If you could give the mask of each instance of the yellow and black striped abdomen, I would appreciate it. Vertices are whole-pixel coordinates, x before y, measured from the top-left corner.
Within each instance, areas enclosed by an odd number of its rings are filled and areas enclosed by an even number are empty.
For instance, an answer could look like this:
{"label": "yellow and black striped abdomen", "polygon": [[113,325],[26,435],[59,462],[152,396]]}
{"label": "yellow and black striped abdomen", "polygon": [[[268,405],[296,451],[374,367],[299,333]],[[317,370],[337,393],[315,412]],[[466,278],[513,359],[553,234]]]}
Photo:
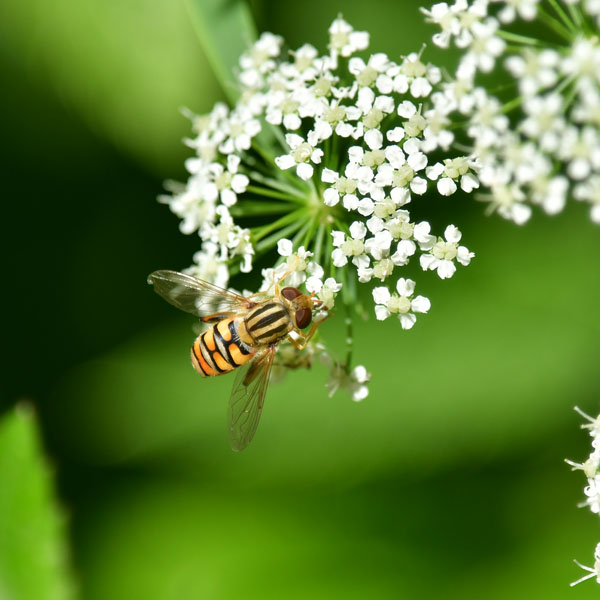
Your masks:
{"label": "yellow and black striped abdomen", "polygon": [[193,367],[201,374],[206,377],[225,374],[252,359],[256,351],[240,340],[237,330],[238,324],[234,318],[227,318],[220,321],[197,338],[192,347],[191,354]]}
{"label": "yellow and black striped abdomen", "polygon": [[289,311],[282,303],[276,300],[270,300],[252,309],[247,315],[244,321],[245,327],[248,333],[257,344],[271,344],[277,342],[288,334],[293,329],[292,320]]}

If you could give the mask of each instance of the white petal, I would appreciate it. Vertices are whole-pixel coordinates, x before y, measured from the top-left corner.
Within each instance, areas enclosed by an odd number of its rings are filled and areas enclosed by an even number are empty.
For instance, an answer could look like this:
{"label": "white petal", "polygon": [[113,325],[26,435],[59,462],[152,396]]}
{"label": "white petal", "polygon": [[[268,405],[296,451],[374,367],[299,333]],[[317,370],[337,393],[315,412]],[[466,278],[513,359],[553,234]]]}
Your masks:
{"label": "white petal", "polygon": [[433,180],[437,180],[441,174],[444,170],[444,165],[440,162],[426,168],[426,175],[428,179]]}
{"label": "white petal", "polygon": [[307,163],[302,163],[297,166],[296,172],[299,177],[304,180],[309,180],[312,176],[314,172],[313,166]]}
{"label": "white petal", "polygon": [[351,235],[353,239],[363,239],[367,233],[367,229],[364,223],[356,221],[352,223],[349,229]]}
{"label": "white petal", "polygon": [[321,162],[323,155],[323,150],[319,149],[316,149],[312,152],[311,157],[311,161],[316,164],[318,164]]}
{"label": "white petal", "polygon": [[287,257],[291,255],[293,250],[293,246],[291,240],[283,238],[277,242],[277,247],[278,253],[282,256]]}
{"label": "white petal", "polygon": [[340,248],[333,249],[332,256],[334,266],[339,267],[343,267],[348,263],[348,259]]}
{"label": "white petal", "polygon": [[324,182],[329,183],[333,183],[337,182],[339,178],[339,174],[336,171],[326,168],[322,170],[321,180]]}
{"label": "white petal", "polygon": [[376,98],[374,105],[375,107],[385,113],[392,113],[394,110],[394,103],[393,99],[389,96],[382,95]]}
{"label": "white petal", "polygon": [[324,204],[331,207],[336,205],[339,201],[339,193],[333,188],[328,188],[323,192],[323,196]]}
{"label": "white petal", "polygon": [[446,227],[444,232],[444,236],[447,241],[453,243],[457,243],[461,240],[462,235],[460,231],[455,225],[450,225]]}
{"label": "white petal", "polygon": [[346,122],[340,122],[336,127],[336,134],[344,138],[350,137],[354,132],[354,127],[350,124]]}
{"label": "white petal", "polygon": [[419,313],[427,313],[431,307],[431,303],[429,299],[420,295],[416,297],[411,301],[411,308],[414,312]]}
{"label": "white petal", "polygon": [[452,277],[456,270],[456,266],[452,261],[448,260],[439,260],[437,267],[437,272],[438,276],[442,279],[446,279]]}
{"label": "white petal", "polygon": [[461,264],[465,266],[469,265],[471,260],[475,255],[474,253],[469,251],[465,246],[459,246],[457,250],[457,261]]}
{"label": "white petal", "polygon": [[[237,193],[244,193],[249,183],[249,179],[246,175],[240,174],[236,174],[232,179],[231,184],[231,188]],[[230,155],[231,158],[235,155]]]}
{"label": "white petal", "polygon": [[322,279],[324,272],[323,267],[317,263],[311,260],[307,266],[306,272],[310,275],[318,278]]}
{"label": "white petal", "polygon": [[439,261],[433,255],[429,254],[424,254],[420,256],[420,264],[422,269],[426,271],[427,270],[431,270],[436,268]]}
{"label": "white petal", "polygon": [[389,289],[384,286],[374,288],[372,292],[373,298],[376,304],[387,305],[387,302],[390,300],[391,296]]}
{"label": "white petal", "polygon": [[345,239],[345,234],[341,231],[333,230],[331,233],[333,240],[333,245],[334,247],[338,247],[342,245],[344,243]]}
{"label": "white petal", "polygon": [[397,207],[403,206],[409,203],[411,199],[410,191],[406,188],[398,188],[396,187],[391,190],[390,195],[391,198],[395,203]]}
{"label": "white petal", "polygon": [[358,202],[358,212],[364,216],[368,216],[372,214],[374,210],[374,205],[373,201],[369,198],[364,198]]}
{"label": "white petal", "polygon": [[413,295],[415,286],[415,282],[411,279],[399,278],[396,287],[397,291],[400,296],[409,297]]}
{"label": "white petal", "polygon": [[427,181],[423,178],[419,177],[415,177],[410,184],[410,188],[412,192],[418,195],[423,195],[427,190]]}
{"label": "white petal", "polygon": [[350,211],[358,209],[359,202],[357,196],[350,194],[346,194],[343,199],[343,205],[346,210]]}
{"label": "white petal", "polygon": [[416,321],[416,316],[410,312],[406,314],[399,314],[399,318],[402,328],[406,330],[411,329],[414,325]]}
{"label": "white petal", "polygon": [[232,154],[227,157],[227,170],[232,173],[236,173],[238,169],[241,159],[240,157],[234,154]]}
{"label": "white petal", "polygon": [[234,205],[237,201],[237,196],[232,190],[228,189],[223,189],[220,194],[221,200],[224,205],[229,207]]}
{"label": "white petal", "polygon": [[428,163],[427,157],[424,153],[419,151],[409,154],[407,161],[409,165],[414,171],[418,171],[424,169]]}
{"label": "white petal", "polygon": [[293,113],[289,113],[291,114],[286,114],[283,118],[283,124],[286,129],[291,130],[298,130],[301,126],[302,122],[298,115]]}
{"label": "white petal", "polygon": [[405,101],[398,105],[397,111],[398,115],[404,118],[408,119],[414,115],[417,111],[416,107],[411,101]]}
{"label": "white petal", "polygon": [[283,156],[276,157],[275,160],[276,165],[281,169],[284,170],[288,169],[292,167],[296,164],[295,160],[293,159],[291,155],[281,155]]}
{"label": "white petal", "polygon": [[312,293],[318,293],[323,286],[323,282],[319,278],[315,276],[311,276],[305,281],[305,286],[308,291]]}
{"label": "white petal", "polygon": [[389,141],[394,142],[401,142],[405,135],[404,129],[401,127],[395,127],[387,132],[386,136]]}
{"label": "white petal", "polygon": [[468,173],[461,177],[460,183],[461,189],[467,193],[471,192],[475,189],[479,188],[479,182],[476,176],[470,173]]}
{"label": "white petal", "polygon": [[364,138],[365,142],[371,150],[373,150],[381,148],[383,141],[383,136],[380,130],[375,129],[371,129],[365,133]]}
{"label": "white petal", "polygon": [[304,139],[300,136],[296,134],[286,134],[285,138],[288,145],[293,149],[297,148],[300,144],[304,143]]}
{"label": "white petal", "polygon": [[364,151],[362,147],[357,146],[353,146],[349,148],[348,153],[349,159],[351,163],[361,163],[364,155]]}
{"label": "white petal", "polygon": [[443,177],[438,181],[437,185],[437,189],[440,194],[444,196],[448,196],[453,194],[457,191],[457,186],[455,182],[451,178],[447,177]]}
{"label": "white petal", "polygon": [[369,381],[370,377],[366,369],[363,365],[357,365],[352,371],[350,375],[352,379],[358,383],[365,383]]}
{"label": "white petal", "polygon": [[375,308],[375,312],[377,320],[383,320],[387,319],[390,315],[391,314],[386,307],[378,304],[373,308]]}
{"label": "white petal", "polygon": [[383,220],[376,216],[372,216],[366,223],[367,227],[371,233],[375,234],[383,229]]}

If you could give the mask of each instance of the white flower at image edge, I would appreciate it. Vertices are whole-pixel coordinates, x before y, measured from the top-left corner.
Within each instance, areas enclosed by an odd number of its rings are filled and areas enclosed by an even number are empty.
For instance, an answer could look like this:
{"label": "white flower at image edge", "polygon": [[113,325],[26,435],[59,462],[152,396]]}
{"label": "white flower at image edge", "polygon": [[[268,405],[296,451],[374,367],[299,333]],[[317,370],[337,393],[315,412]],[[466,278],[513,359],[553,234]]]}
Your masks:
{"label": "white flower at image edge", "polygon": [[373,290],[373,297],[376,304],[375,309],[376,316],[378,320],[384,320],[393,314],[398,314],[401,325],[403,329],[411,329],[416,321],[416,315],[413,313],[427,313],[431,306],[429,299],[420,295],[413,298],[415,282],[410,279],[400,278],[397,283],[396,288],[398,295],[390,293],[389,289],[384,286],[378,287]]}
{"label": "white flower at image edge", "polygon": [[581,568],[589,573],[576,581],[571,583],[570,586],[572,587],[584,581],[595,577],[597,582],[600,583],[600,543],[596,547],[594,554],[594,567],[589,567],[582,564],[575,560],[574,562]]}

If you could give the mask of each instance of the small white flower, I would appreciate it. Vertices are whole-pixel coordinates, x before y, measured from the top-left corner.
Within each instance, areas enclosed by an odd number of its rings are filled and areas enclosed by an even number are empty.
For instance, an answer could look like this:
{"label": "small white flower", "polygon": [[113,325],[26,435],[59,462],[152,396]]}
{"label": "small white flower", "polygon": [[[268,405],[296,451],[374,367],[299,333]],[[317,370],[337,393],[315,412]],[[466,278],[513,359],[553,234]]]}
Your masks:
{"label": "small white flower", "polygon": [[344,57],[350,57],[355,51],[364,50],[369,46],[369,34],[366,32],[356,31],[345,21],[339,16],[331,25],[329,29],[330,40],[329,45],[333,57],[337,57],[338,53]]}
{"label": "small white flower", "polygon": [[475,255],[464,246],[457,245],[462,235],[456,226],[451,225],[446,228],[444,235],[445,239],[439,238],[429,252],[420,256],[420,263],[423,270],[436,270],[439,277],[443,279],[450,278],[456,272],[455,260],[466,267]]}
{"label": "small white flower", "polygon": [[584,581],[595,577],[597,582],[600,583],[600,542],[596,547],[594,554],[594,567],[588,567],[584,565],[579,563],[578,561],[574,561],[578,566],[589,573],[576,581],[570,584],[571,588],[572,587]]}
{"label": "small white flower", "polygon": [[373,298],[376,304],[375,309],[376,316],[378,320],[384,320],[392,314],[398,314],[401,325],[403,329],[408,329],[412,328],[416,321],[416,313],[427,313],[431,305],[429,299],[422,296],[412,297],[414,293],[415,283],[412,279],[399,278],[396,287],[398,294],[391,294],[388,288],[383,286],[374,288],[373,293]]}
{"label": "small white flower", "polygon": [[325,310],[329,310],[334,307],[335,297],[342,287],[342,284],[338,282],[333,278],[327,278],[324,283],[319,277],[311,276],[306,281],[305,285],[308,291],[316,294],[317,298],[322,302],[322,306]]}
{"label": "small white flower", "polygon": [[346,390],[351,396],[353,400],[357,402],[367,398],[369,391],[367,385],[371,377],[364,366],[358,365],[349,372],[343,364],[333,361],[329,355],[324,352],[321,356],[321,360],[330,370],[330,376],[326,385],[330,398],[340,389]]}
{"label": "small white flower", "polygon": [[312,177],[314,170],[313,166],[309,162],[316,164],[320,164],[323,154],[323,150],[315,148],[300,136],[295,134],[286,134],[286,141],[291,149],[291,153],[274,158],[275,162],[280,169],[285,170],[295,166],[297,175],[303,180],[307,180]]}

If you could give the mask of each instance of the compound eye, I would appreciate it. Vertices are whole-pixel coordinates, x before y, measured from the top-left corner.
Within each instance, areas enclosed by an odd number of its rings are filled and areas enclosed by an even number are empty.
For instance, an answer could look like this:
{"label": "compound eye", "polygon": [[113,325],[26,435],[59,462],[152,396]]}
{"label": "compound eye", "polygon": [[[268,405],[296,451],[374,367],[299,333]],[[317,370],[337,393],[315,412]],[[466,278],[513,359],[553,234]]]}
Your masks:
{"label": "compound eye", "polygon": [[291,287],[286,287],[281,290],[281,295],[286,299],[290,301],[291,301],[298,297],[302,295],[302,293],[297,288]]}
{"label": "compound eye", "polygon": [[296,323],[298,328],[303,329],[311,323],[312,319],[312,311],[307,308],[303,308],[296,311],[295,316]]}

